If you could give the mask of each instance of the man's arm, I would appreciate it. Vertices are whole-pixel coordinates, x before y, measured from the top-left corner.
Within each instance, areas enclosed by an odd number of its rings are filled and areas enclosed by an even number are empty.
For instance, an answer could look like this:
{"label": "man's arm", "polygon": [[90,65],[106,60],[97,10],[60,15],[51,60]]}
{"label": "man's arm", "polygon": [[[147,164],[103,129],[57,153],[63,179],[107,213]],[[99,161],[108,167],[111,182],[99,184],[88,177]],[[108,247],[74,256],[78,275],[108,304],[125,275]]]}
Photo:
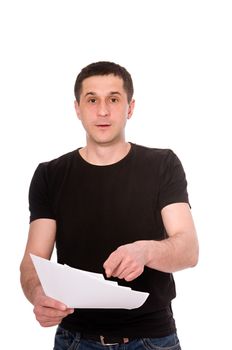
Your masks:
{"label": "man's arm", "polygon": [[62,318],[73,312],[73,309],[68,309],[67,306],[60,302],[46,296],[45,295],[39,280],[30,256],[29,253],[48,259],[52,258],[51,257],[54,246],[56,234],[56,224],[55,220],[47,219],[38,219],[31,223],[25,252],[20,267],[21,276],[20,276],[22,288],[26,297],[34,306],[34,311],[36,318],[41,325],[45,327],[57,325],[61,322]]}
{"label": "man's arm", "polygon": [[160,241],[154,241],[149,252],[148,260],[146,266],[165,272],[175,272],[189,267],[193,267],[197,264],[199,251],[198,242],[196,231],[190,209],[188,204],[182,203],[177,203],[166,206],[161,212],[163,221],[168,237],[167,239]]}
{"label": "man's arm", "polygon": [[106,275],[116,277],[130,281],[138,277],[143,271],[145,266],[161,271],[170,273],[196,265],[198,260],[198,242],[195,228],[190,209],[188,203],[175,203],[167,206],[162,209],[161,214],[168,238],[161,241],[147,241],[143,240],[121,246],[111,254],[104,264]]}

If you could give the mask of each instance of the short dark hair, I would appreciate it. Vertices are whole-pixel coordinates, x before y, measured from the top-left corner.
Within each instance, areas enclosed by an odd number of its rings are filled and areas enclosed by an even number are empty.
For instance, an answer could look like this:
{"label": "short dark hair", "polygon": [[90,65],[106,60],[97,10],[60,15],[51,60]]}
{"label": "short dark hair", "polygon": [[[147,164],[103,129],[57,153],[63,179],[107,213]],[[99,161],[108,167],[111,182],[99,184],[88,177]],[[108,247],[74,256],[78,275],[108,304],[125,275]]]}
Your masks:
{"label": "short dark hair", "polygon": [[119,77],[123,80],[123,86],[127,95],[128,102],[129,104],[132,99],[134,91],[133,86],[133,82],[131,76],[127,70],[123,67],[115,63],[106,61],[100,61],[88,65],[88,66],[84,67],[78,75],[75,82],[74,91],[75,97],[78,103],[80,102],[80,96],[82,88],[82,84],[83,80],[89,77],[94,76],[98,76],[108,75],[112,74]]}

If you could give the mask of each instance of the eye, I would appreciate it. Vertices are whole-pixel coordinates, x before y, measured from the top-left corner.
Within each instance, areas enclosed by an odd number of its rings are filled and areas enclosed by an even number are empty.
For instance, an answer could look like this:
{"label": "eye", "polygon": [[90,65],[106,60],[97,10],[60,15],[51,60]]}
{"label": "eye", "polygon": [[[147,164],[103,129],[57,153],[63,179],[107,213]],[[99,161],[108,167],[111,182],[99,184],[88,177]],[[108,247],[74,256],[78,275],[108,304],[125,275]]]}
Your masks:
{"label": "eye", "polygon": [[118,98],[114,97],[111,97],[110,100],[112,103],[117,103],[119,101]]}
{"label": "eye", "polygon": [[94,104],[96,103],[96,98],[90,98],[88,101],[89,103]]}

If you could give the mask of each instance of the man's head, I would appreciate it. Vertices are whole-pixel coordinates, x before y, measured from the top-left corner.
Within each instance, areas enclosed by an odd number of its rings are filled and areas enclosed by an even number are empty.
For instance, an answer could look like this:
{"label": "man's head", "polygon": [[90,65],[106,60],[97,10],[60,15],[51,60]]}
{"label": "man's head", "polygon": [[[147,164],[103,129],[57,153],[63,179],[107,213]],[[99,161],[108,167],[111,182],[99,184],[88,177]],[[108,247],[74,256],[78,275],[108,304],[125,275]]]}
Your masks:
{"label": "man's head", "polygon": [[133,84],[131,76],[127,70],[123,67],[119,65],[112,62],[102,61],[94,63],[93,63],[83,68],[77,77],[75,84],[74,89],[75,96],[78,103],[80,102],[80,97],[82,89],[82,84],[83,80],[93,76],[98,76],[113,75],[118,77],[122,79],[123,81],[123,86],[127,96],[128,103],[130,103],[132,99],[134,90],[133,88]]}

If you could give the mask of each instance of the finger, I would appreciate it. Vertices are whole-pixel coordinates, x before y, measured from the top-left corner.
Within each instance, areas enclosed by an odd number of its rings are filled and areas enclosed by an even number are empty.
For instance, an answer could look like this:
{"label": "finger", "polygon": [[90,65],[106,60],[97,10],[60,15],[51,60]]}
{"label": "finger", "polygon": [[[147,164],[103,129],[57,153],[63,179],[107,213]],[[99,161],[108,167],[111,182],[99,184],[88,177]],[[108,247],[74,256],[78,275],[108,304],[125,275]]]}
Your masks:
{"label": "finger", "polygon": [[56,309],[62,311],[66,311],[68,308],[68,306],[61,302],[52,298],[46,296],[40,299],[40,305],[46,307]]}
{"label": "finger", "polygon": [[54,321],[55,322],[47,321],[42,321],[40,322],[39,320],[40,325],[43,327],[50,327],[55,326],[60,324],[61,320],[57,321],[58,322]]}
{"label": "finger", "polygon": [[133,264],[132,265],[128,264],[117,276],[118,278],[128,280],[128,277],[130,281],[131,280],[136,278],[140,275],[141,275],[144,269],[143,267]]}
{"label": "finger", "polygon": [[143,271],[143,269],[137,269],[137,270],[130,272],[124,276],[124,279],[129,282],[135,279],[141,275]]}
{"label": "finger", "polygon": [[70,314],[74,312],[74,310],[72,309],[68,309],[65,311],[61,311],[57,309],[50,308],[38,305],[34,307],[34,313],[37,315],[51,318],[54,317],[65,317]]}
{"label": "finger", "polygon": [[122,260],[122,256],[121,255],[118,251],[114,251],[108,258],[103,265],[107,277],[111,277],[113,272],[116,271],[120,264]]}
{"label": "finger", "polygon": [[134,274],[132,275],[137,275],[137,276],[141,273],[142,269],[136,264],[130,264],[130,262],[129,262],[123,266],[120,267],[122,268],[117,271],[118,273],[117,277],[121,279],[126,279],[129,275]]}
{"label": "finger", "polygon": [[130,267],[128,268],[123,269],[120,273],[119,272],[117,276],[114,277],[118,277],[120,279],[126,279],[124,278],[134,272]]}
{"label": "finger", "polygon": [[48,317],[50,318],[63,317],[61,318],[65,317],[71,313],[70,311],[62,311],[55,309],[50,308],[37,305],[36,307],[35,305],[34,312],[35,314],[40,317]]}
{"label": "finger", "polygon": [[49,322],[54,323],[59,323],[65,316],[66,315],[59,316],[61,315],[56,315],[46,312],[48,311],[43,309],[45,308],[35,308],[34,311],[35,316],[38,322],[39,321],[41,323]]}
{"label": "finger", "polygon": [[112,271],[112,275],[113,277],[124,278],[125,274],[127,274],[133,271],[136,267],[133,265],[132,265],[130,260],[128,259],[123,259],[119,265]]}
{"label": "finger", "polygon": [[58,324],[62,321],[63,317],[57,317],[51,318],[43,316],[37,316],[36,314],[36,319],[40,324],[44,323],[43,324],[47,323],[54,324]]}
{"label": "finger", "polygon": [[58,314],[53,311],[55,310],[46,310],[46,308],[40,307],[37,308],[35,308],[34,312],[37,320],[41,325],[46,323],[55,324],[53,325],[58,324],[62,321],[62,319],[65,317],[70,313],[70,311],[66,312],[61,315]]}

